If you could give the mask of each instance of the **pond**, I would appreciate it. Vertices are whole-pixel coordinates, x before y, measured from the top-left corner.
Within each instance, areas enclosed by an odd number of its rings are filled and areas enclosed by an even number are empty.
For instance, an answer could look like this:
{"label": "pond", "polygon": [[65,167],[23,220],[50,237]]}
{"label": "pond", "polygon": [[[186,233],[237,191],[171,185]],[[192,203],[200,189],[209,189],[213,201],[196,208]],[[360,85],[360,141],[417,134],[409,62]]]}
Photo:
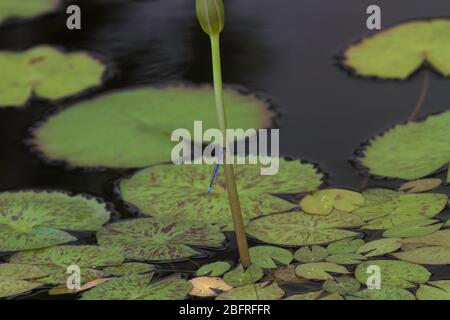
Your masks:
{"label": "pond", "polygon": [[[258,298],[278,299],[287,297],[315,299],[378,298],[365,292],[366,268],[372,262],[386,272],[386,280],[398,284],[379,295],[384,299],[437,298],[450,299],[450,238],[444,226],[449,216],[447,171],[450,152],[449,83],[443,67],[420,66],[404,79],[387,79],[360,74],[343,63],[343,56],[348,48],[366,37],[407,21],[440,18],[450,10],[447,0],[435,0],[425,5],[423,0],[378,1],[382,11],[382,30],[368,30],[366,9],[372,1],[282,0],[226,1],[226,26],[221,36],[224,83],[231,87],[225,99],[258,105],[257,116],[268,104],[275,115],[273,127],[280,129],[280,156],[298,161],[281,162],[279,180],[255,181],[254,192],[280,194],[283,203],[243,190],[243,199],[250,201],[248,211],[271,208],[273,213],[288,212],[260,218],[250,213],[249,246],[273,245],[274,252],[253,249],[253,254],[270,265],[256,267],[247,271],[239,270],[239,254],[230,220],[222,215],[228,211],[222,173],[216,178],[217,202],[208,202],[198,194],[199,203],[189,199],[189,178],[194,189],[203,183],[206,192],[212,168],[193,169],[190,174],[161,166],[142,168],[162,161],[140,162],[141,156],[166,147],[146,143],[147,134],[161,135],[153,128],[162,123],[169,128],[181,118],[195,118],[188,101],[205,101],[204,84],[212,84],[210,41],[198,25],[193,1],[180,0],[92,1],[72,1],[82,9],[81,30],[67,30],[65,4],[52,11],[27,19],[0,20],[0,50],[19,53],[37,46],[51,46],[64,52],[84,51],[96,57],[79,67],[63,56],[50,72],[62,72],[49,89],[45,87],[18,107],[0,107],[0,199],[0,214],[8,215],[14,205],[23,206],[11,226],[21,234],[32,231],[20,223],[23,212],[68,210],[67,220],[39,226],[52,228],[54,244],[90,245],[120,243],[124,248],[131,245],[119,235],[128,232],[139,239],[144,233],[175,229],[185,237],[176,247],[150,249],[144,254],[134,247],[121,258],[107,252],[92,251],[91,260],[76,252],[42,251],[43,245],[28,246],[43,239],[23,240],[25,250],[18,254],[5,236],[0,237],[0,267],[9,262],[33,267],[45,265],[42,269],[24,269],[24,273],[36,273],[36,277],[18,277],[17,281],[39,283],[17,294],[2,294],[8,299],[36,299],[123,298],[110,293],[123,285],[122,279],[136,288],[150,288],[148,296],[166,299],[199,298],[192,294],[170,295],[172,291],[192,292],[188,280],[198,277],[198,268],[214,262],[228,262],[214,267],[224,269],[216,283],[197,284],[227,290],[232,298],[256,298],[244,290],[250,285]],[[404,134],[399,143],[412,143],[410,137],[430,146],[418,162],[411,163],[409,173],[434,168],[408,180],[393,168],[394,175],[378,173],[371,174],[357,161],[373,137],[407,121],[417,105],[420,110],[415,118],[428,125],[420,136]],[[147,277],[116,278],[83,293],[49,294],[51,288],[61,288],[65,270],[54,271],[55,265],[69,265],[71,255],[77,261],[89,259],[80,270],[89,274],[91,280],[120,276],[124,270],[104,272],[103,267],[114,267],[126,261],[148,264],[139,266]],[[218,210],[211,218],[205,212],[196,217],[214,222],[205,229],[201,226],[172,226],[167,220],[132,223],[158,211],[169,210],[170,201],[179,207],[170,210],[175,218],[183,216],[183,211]],[[77,68],[93,74],[101,63],[105,69],[101,81],[69,94],[57,95],[58,90],[65,91],[64,84],[77,82]],[[289,230],[289,224],[313,228],[311,238],[277,242],[277,230]],[[394,192],[407,181],[421,178],[439,179],[443,182],[426,189],[426,193]],[[160,123],[142,120],[145,100],[152,106],[152,99],[183,108],[151,113],[160,115]],[[403,148],[395,142],[376,151],[374,169],[383,160],[388,168]],[[103,157],[90,154],[84,157],[84,144],[107,154],[117,146],[130,145],[105,165]],[[140,121],[127,141],[115,135],[115,126]],[[111,99],[117,93],[134,108],[127,114],[121,112]],[[335,193],[306,195],[321,188],[338,189]],[[362,224],[339,214],[360,213]],[[74,220],[86,210],[94,212],[85,222]],[[38,209],[28,203],[37,194],[42,195]],[[238,120],[251,127],[253,123],[244,122],[254,115],[250,112]],[[418,269],[403,277],[397,275],[404,270],[411,270],[411,263]],[[28,64],[40,63],[40,56],[57,54],[45,51]],[[389,60],[389,47],[385,46],[379,55]],[[30,191],[17,200],[12,191]],[[365,240],[352,250],[352,238]],[[239,173],[244,181],[252,173],[243,171]],[[94,145],[109,137],[110,145]],[[298,221],[299,210],[310,211]],[[123,229],[109,224],[124,221]],[[399,223],[393,215],[408,217]],[[0,102],[5,89],[0,81]],[[59,191],[44,196],[44,190]],[[42,217],[33,217],[33,227]],[[14,66],[6,76],[14,77]],[[229,114],[241,112],[230,107]],[[142,186],[152,180],[149,190]],[[73,149],[57,149],[70,144]],[[334,248],[328,244],[340,241]],[[428,153],[433,155],[420,162]]]}

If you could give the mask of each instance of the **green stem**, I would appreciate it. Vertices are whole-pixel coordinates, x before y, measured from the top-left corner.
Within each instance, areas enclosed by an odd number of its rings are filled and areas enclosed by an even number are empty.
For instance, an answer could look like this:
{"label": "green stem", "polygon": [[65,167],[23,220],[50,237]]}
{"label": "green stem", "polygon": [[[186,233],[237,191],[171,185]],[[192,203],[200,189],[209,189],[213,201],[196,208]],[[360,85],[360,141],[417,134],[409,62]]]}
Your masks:
{"label": "green stem", "polygon": [[228,195],[233,221],[240,258],[242,264],[245,268],[249,267],[251,263],[243,220],[241,210],[234,172],[233,165],[227,163],[228,145],[226,131],[227,126],[224,106],[223,89],[220,50],[220,42],[219,35],[210,36],[211,40],[212,56],[213,64],[214,86],[216,104],[216,108],[219,126],[223,136],[223,147],[225,147],[224,158],[224,169]]}

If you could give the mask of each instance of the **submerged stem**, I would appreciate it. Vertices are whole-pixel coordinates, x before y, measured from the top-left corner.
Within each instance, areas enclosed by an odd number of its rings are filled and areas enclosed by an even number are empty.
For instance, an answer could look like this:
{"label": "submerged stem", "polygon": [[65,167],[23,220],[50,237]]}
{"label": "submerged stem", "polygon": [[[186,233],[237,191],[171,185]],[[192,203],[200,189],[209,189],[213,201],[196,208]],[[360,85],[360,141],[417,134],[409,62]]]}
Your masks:
{"label": "submerged stem", "polygon": [[223,136],[223,148],[226,148],[224,154],[224,168],[227,190],[237,243],[239,251],[241,263],[245,268],[249,267],[251,263],[242,215],[235,177],[233,165],[227,163],[227,157],[229,152],[227,147],[226,122],[226,118],[224,106],[223,89],[220,50],[220,42],[219,35],[210,35],[211,43],[213,67],[214,85],[216,108],[219,126]]}
{"label": "submerged stem", "polygon": [[421,91],[415,107],[412,112],[408,118],[408,121],[412,121],[415,120],[420,111],[423,106],[428,93],[429,85],[429,74],[428,70],[424,70],[424,77],[423,79]]}

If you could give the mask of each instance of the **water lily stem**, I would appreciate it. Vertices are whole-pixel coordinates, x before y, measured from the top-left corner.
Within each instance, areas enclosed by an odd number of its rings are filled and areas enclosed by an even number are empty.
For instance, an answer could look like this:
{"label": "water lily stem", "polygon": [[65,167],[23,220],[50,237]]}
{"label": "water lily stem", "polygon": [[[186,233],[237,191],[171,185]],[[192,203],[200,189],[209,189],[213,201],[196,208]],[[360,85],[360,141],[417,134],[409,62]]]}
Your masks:
{"label": "water lily stem", "polygon": [[426,70],[424,70],[424,77],[423,79],[421,91],[415,107],[409,117],[408,116],[408,121],[414,121],[421,110],[423,106],[427,96],[429,87],[429,72]]}
{"label": "water lily stem", "polygon": [[227,157],[229,152],[226,131],[227,125],[224,105],[223,90],[220,49],[220,40],[219,35],[210,35],[211,43],[213,67],[214,85],[216,108],[219,126],[223,136],[223,147],[226,148],[224,154],[224,168],[227,190],[237,243],[241,262],[244,268],[249,267],[251,263],[243,220],[237,188],[233,165],[227,163]]}

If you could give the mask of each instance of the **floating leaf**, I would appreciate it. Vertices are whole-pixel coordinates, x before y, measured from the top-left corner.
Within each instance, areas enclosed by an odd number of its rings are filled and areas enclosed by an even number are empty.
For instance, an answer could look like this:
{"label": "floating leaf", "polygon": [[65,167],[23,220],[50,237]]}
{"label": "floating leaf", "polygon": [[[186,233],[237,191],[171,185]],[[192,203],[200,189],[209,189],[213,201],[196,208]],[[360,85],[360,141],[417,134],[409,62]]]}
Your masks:
{"label": "floating leaf", "polygon": [[418,300],[450,300],[450,280],[442,280],[438,281],[434,281],[428,282],[428,285],[422,284],[416,292],[416,296]]}
{"label": "floating leaf", "polygon": [[205,265],[198,269],[196,273],[197,276],[206,276],[217,277],[222,275],[226,272],[231,268],[230,264],[226,262],[222,262],[218,261],[220,262],[216,262],[209,264]]}
{"label": "floating leaf", "polygon": [[367,243],[358,249],[357,253],[361,254],[365,254],[366,257],[371,257],[375,256],[382,255],[393,252],[397,250],[401,247],[401,243],[399,238],[391,238],[385,239],[375,240]]}
{"label": "floating leaf", "polygon": [[339,300],[344,300],[344,298],[340,295],[337,293],[334,293],[330,294],[326,296],[319,299],[320,300],[328,300],[332,301]]}
{"label": "floating leaf", "polygon": [[392,200],[379,204],[360,208],[351,213],[358,216],[370,222],[362,228],[371,230],[388,229],[394,226],[398,226],[411,221],[433,217],[441,212],[447,204],[448,198],[445,194],[433,194],[403,194]]}
{"label": "floating leaf", "polygon": [[215,300],[278,300],[282,298],[285,294],[283,290],[279,288],[276,282],[269,284],[269,282],[263,282],[265,283],[252,284],[236,288],[224,293],[220,294]]}
{"label": "floating leaf", "polygon": [[189,280],[193,287],[189,295],[200,297],[213,297],[217,295],[217,291],[226,292],[234,288],[225,283],[220,277],[199,277]]}
{"label": "floating leaf", "polygon": [[19,0],[21,1],[13,0],[0,0],[0,21],[12,17],[28,18],[40,15],[48,12],[55,8],[57,1],[53,0]]}
{"label": "floating leaf", "polygon": [[144,263],[137,263],[133,262],[131,263],[126,263],[121,265],[108,267],[102,270],[102,272],[109,275],[120,276],[127,276],[137,274],[142,274],[150,272],[155,271],[155,267],[152,265]]}
{"label": "floating leaf", "polygon": [[372,188],[366,190],[362,192],[362,195],[365,200],[364,206],[370,206],[379,204],[387,202],[396,198],[402,193],[388,189],[376,188]]}
{"label": "floating leaf", "polygon": [[34,289],[42,285],[41,283],[34,282],[26,280],[40,281],[37,279],[47,275],[44,271],[37,267],[24,264],[19,264],[5,263],[0,265],[0,298],[6,297],[23,293]]}
{"label": "floating leaf", "polygon": [[98,243],[102,246],[120,249],[127,259],[160,261],[185,259],[191,257],[201,254],[189,246],[198,246],[216,248],[220,247],[225,238],[218,228],[207,223],[193,223],[182,221],[175,222],[164,220],[159,220],[152,218],[141,218],[110,224],[104,227],[97,232]]}
{"label": "floating leaf", "polygon": [[406,183],[402,185],[399,189],[401,191],[406,191],[412,193],[416,193],[428,191],[432,190],[440,186],[442,182],[440,179],[434,178],[430,178],[428,179],[424,179],[412,181]]}
{"label": "floating leaf", "polygon": [[144,275],[132,275],[113,279],[90,290],[82,295],[82,300],[183,300],[192,289],[192,285],[187,281],[180,278],[180,276],[173,276],[159,281],[155,283],[151,283],[153,275],[151,274]]}
{"label": "floating leaf", "polygon": [[383,234],[383,237],[387,237],[391,238],[402,237],[402,238],[409,237],[418,237],[427,235],[435,232],[441,228],[442,223],[436,223],[440,220],[426,219],[419,219],[395,226],[386,230]]}
{"label": "floating leaf", "polygon": [[349,238],[347,239],[340,240],[332,243],[327,246],[327,250],[330,255],[352,254],[357,252],[358,249],[365,243],[364,240],[360,239],[355,239]]}
{"label": "floating leaf", "polygon": [[402,261],[388,260],[375,260],[369,261],[359,264],[355,271],[355,276],[357,280],[366,285],[367,280],[371,273],[367,273],[368,268],[371,266],[377,266],[380,268],[381,276],[381,283],[382,287],[387,286],[403,288],[413,288],[417,284],[424,283],[428,281],[431,275],[431,274],[427,269],[420,265]]}
{"label": "floating leaf", "polygon": [[259,240],[272,244],[296,246],[327,243],[333,241],[356,236],[359,233],[340,229],[339,228],[357,227],[365,224],[360,218],[354,215],[335,211],[327,216],[319,216],[306,214],[302,212],[292,212],[281,214],[274,214],[256,219],[250,222],[247,228],[247,233]]}
{"label": "floating leaf", "polygon": [[390,287],[384,286],[379,289],[364,289],[358,292],[351,294],[353,295],[346,296],[346,300],[415,300],[414,295],[410,292],[404,289],[395,287]]}
{"label": "floating leaf", "polygon": [[270,246],[257,246],[256,247],[252,247],[249,251],[252,263],[253,263],[261,268],[273,269],[278,267],[275,261],[281,264],[288,265],[292,261],[293,257],[292,253],[288,250],[281,248]]}
{"label": "floating leaf", "polygon": [[368,168],[371,174],[395,178],[410,180],[421,178],[431,174],[443,167],[448,165],[450,161],[450,147],[448,142],[450,134],[450,110],[441,114],[429,116],[426,120],[418,122],[412,122],[398,125],[381,136],[376,136],[364,152],[364,156],[358,159],[364,166]]}
{"label": "floating leaf", "polygon": [[343,265],[349,265],[358,264],[362,262],[362,261],[366,259],[366,257],[360,254],[354,253],[352,254],[341,254],[333,255],[326,257],[325,261]]}
{"label": "floating leaf", "polygon": [[[233,226],[225,180],[221,167],[211,193],[207,192],[214,166],[208,165],[161,165],[148,168],[138,172],[129,179],[125,179],[120,182],[120,190],[123,199],[130,203],[144,213],[157,217],[171,217],[176,220],[208,221],[214,224],[218,224],[226,230],[232,230]],[[241,207],[245,223],[258,216],[278,212],[286,211],[295,207],[295,205],[279,198],[269,195],[269,193],[298,193],[317,189],[321,183],[322,175],[317,173],[313,166],[309,164],[303,164],[297,161],[287,161],[279,158],[279,174],[272,176],[260,176],[260,165],[235,165],[235,171]]]}
{"label": "floating leaf", "polygon": [[41,97],[51,99],[58,99],[73,95],[94,86],[100,85],[105,67],[99,62],[85,53],[63,53],[53,48],[44,46],[38,47],[22,52],[16,52],[0,51],[0,67],[3,76],[0,82],[0,106],[12,106],[16,107],[21,106],[26,102],[33,93]]}
{"label": "floating leaf", "polygon": [[332,293],[336,293],[340,295],[352,294],[356,292],[360,289],[360,284],[356,279],[347,277],[341,277],[331,280],[326,280],[323,285],[323,289],[328,292]]}
{"label": "floating leaf", "polygon": [[14,263],[18,263],[34,265],[38,266],[49,275],[40,279],[40,283],[61,284],[66,283],[70,274],[67,273],[67,268],[72,265],[77,265],[80,269],[81,282],[85,283],[104,276],[103,272],[93,269],[94,267],[114,266],[122,263],[124,259],[123,255],[114,250],[102,248],[97,246],[57,246],[57,247],[35,250],[30,250],[18,253],[9,260]]}
{"label": "floating leaf", "polygon": [[59,192],[6,192],[0,193],[0,251],[12,251],[41,248],[60,244],[76,240],[72,235],[58,229],[69,230],[94,231],[101,227],[109,218],[109,214],[104,205],[93,199],[89,199],[82,196],[72,196]]}
{"label": "floating leaf", "polygon": [[321,289],[320,291],[312,292],[304,294],[300,294],[292,295],[284,299],[285,300],[317,300],[318,298],[323,292]]}
{"label": "floating leaf", "polygon": [[297,283],[300,282],[304,281],[303,279],[299,278],[295,272],[296,266],[294,265],[290,265],[288,266],[283,266],[278,268],[271,273],[271,275],[273,279],[279,282]]}
{"label": "floating leaf", "polygon": [[251,264],[250,267],[245,270],[241,264],[233,270],[225,274],[223,278],[225,282],[233,287],[238,287],[243,286],[254,283],[261,279],[264,275],[262,269],[255,264]]}
{"label": "floating leaf", "polygon": [[450,36],[450,20],[446,19],[431,19],[429,20],[417,20],[404,23],[395,26],[384,30],[353,45],[345,51],[345,55],[344,64],[354,70],[358,75],[367,76],[372,76],[389,79],[405,79],[421,67],[426,61],[436,70],[445,76],[450,76],[450,50],[447,40]]}
{"label": "floating leaf", "polygon": [[321,261],[328,256],[328,253],[326,249],[322,247],[314,245],[315,246],[307,247],[303,247],[299,249],[294,253],[294,257],[297,261],[305,263],[317,262]]}
{"label": "floating leaf", "polygon": [[296,267],[296,271],[297,275],[306,279],[315,280],[322,280],[333,279],[333,276],[329,274],[329,272],[334,273],[343,274],[347,274],[349,273],[345,267],[338,265],[334,263],[326,262],[319,262],[317,263],[312,263],[302,264]]}
{"label": "floating leaf", "polygon": [[89,282],[81,286],[80,289],[69,289],[66,285],[55,287],[49,290],[48,293],[50,296],[55,295],[73,294],[88,290],[108,281],[112,279],[113,278],[102,278],[100,279],[96,279]]}
{"label": "floating leaf", "polygon": [[361,194],[353,191],[342,189],[328,189],[315,192],[314,193],[303,198],[300,203],[300,206],[303,211],[307,213],[321,215],[329,215],[334,209],[343,212],[351,212],[364,203],[364,199]]}
{"label": "floating leaf", "polygon": [[[73,166],[94,167],[127,168],[143,167],[152,164],[171,161],[172,148],[177,144],[171,141],[171,134],[176,129],[185,128],[191,132],[192,138],[197,143],[201,142],[202,136],[198,137],[193,134],[194,121],[202,121],[203,131],[217,127],[213,90],[209,87],[172,86],[164,88],[142,88],[123,91],[101,96],[92,100],[79,103],[51,117],[34,132],[33,144],[47,157],[54,160],[62,160]],[[224,92],[229,128],[256,129],[270,126],[273,113],[268,108],[266,102],[253,96],[240,94],[236,91],[226,89]]]}

